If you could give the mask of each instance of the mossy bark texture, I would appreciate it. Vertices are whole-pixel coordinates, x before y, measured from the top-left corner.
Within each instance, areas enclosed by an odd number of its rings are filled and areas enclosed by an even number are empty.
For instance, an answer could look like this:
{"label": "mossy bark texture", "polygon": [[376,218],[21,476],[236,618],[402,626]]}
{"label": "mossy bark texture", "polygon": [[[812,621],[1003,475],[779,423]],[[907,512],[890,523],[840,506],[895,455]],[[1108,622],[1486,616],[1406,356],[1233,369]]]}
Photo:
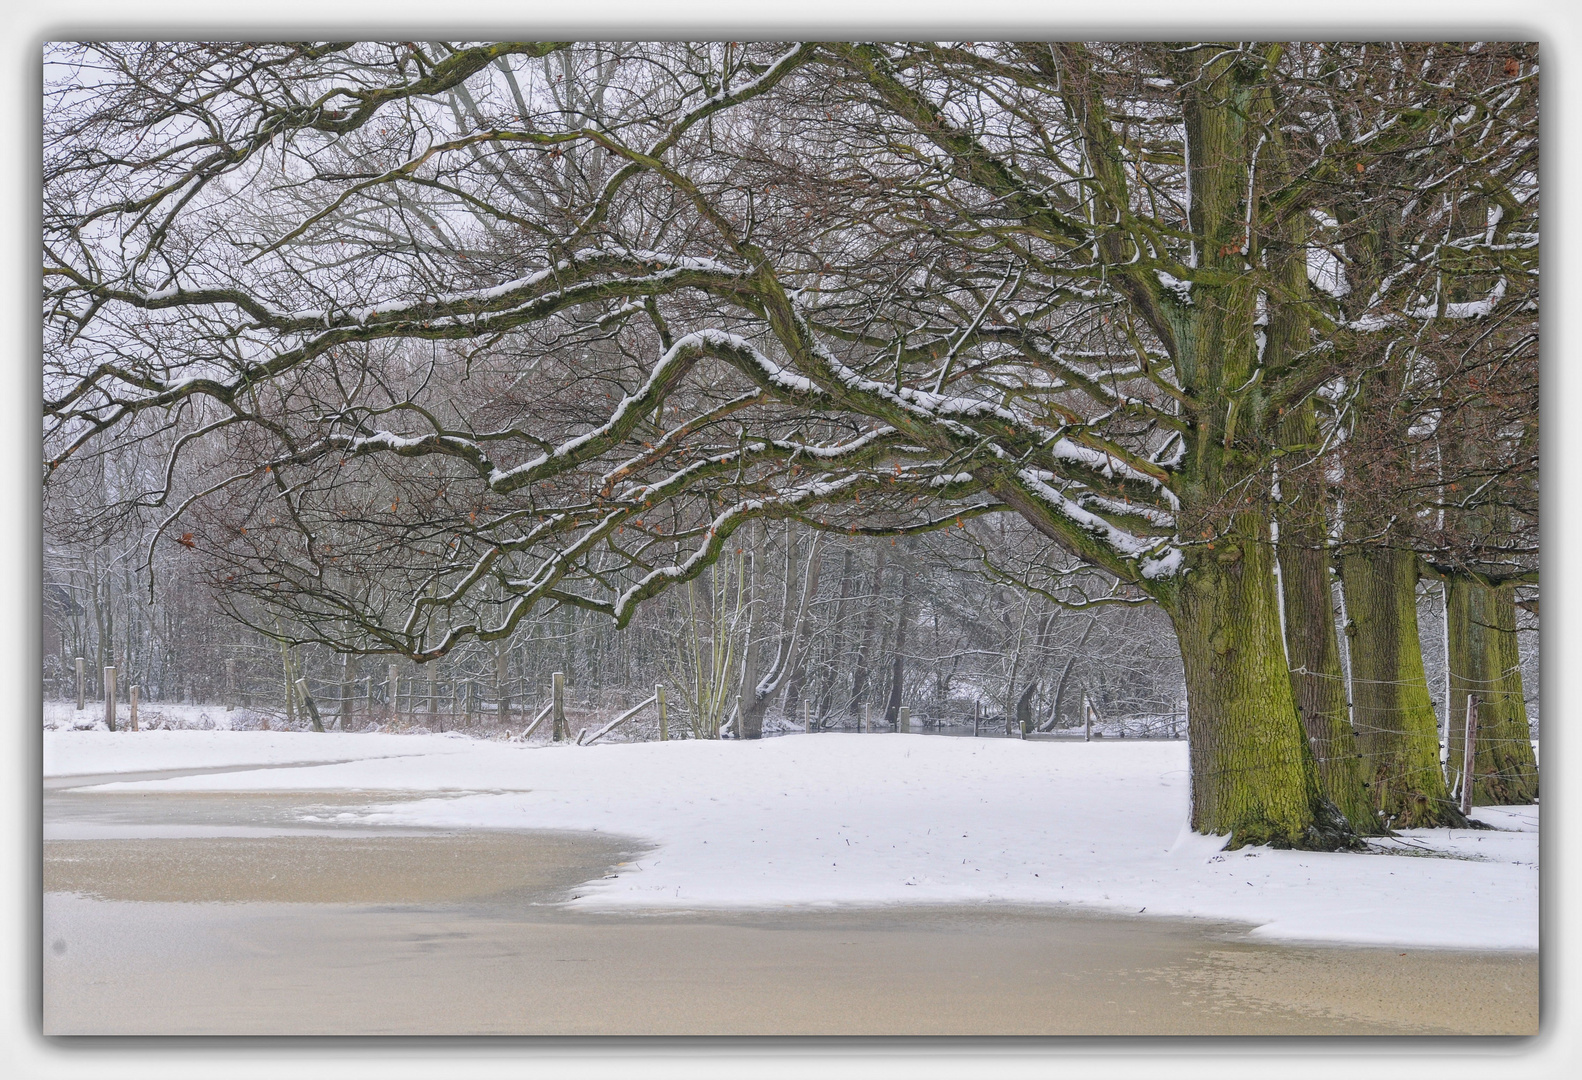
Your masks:
{"label": "mossy bark texture", "polygon": [[1179,518],[1183,534],[1193,537],[1184,575],[1164,602],[1176,626],[1187,682],[1194,829],[1230,836],[1230,847],[1256,843],[1327,850],[1357,845],[1356,833],[1320,790],[1317,765],[1298,714],[1283,644],[1271,525],[1274,509],[1261,457],[1270,425],[1262,383],[1258,314],[1262,282],[1250,270],[1262,261],[1259,237],[1249,230],[1250,197],[1257,198],[1252,162],[1267,140],[1273,103],[1264,68],[1206,50],[1181,54],[1184,75],[1182,98],[1191,185],[1188,225],[1200,239],[1200,271],[1188,303],[1164,304],[1159,326],[1169,340],[1183,391],[1191,400]]}
{"label": "mossy bark texture", "polygon": [[[1322,472],[1314,467],[1283,476],[1278,553],[1284,605],[1286,645],[1295,704],[1317,765],[1319,788],[1360,834],[1380,833],[1380,822],[1369,800],[1359,742],[1352,726],[1336,626]],[[1317,423],[1310,406],[1303,406],[1288,416],[1281,432],[1290,444],[1307,445],[1317,442]]]}
{"label": "mossy bark texture", "polygon": [[1297,713],[1280,634],[1278,599],[1273,576],[1273,554],[1264,517],[1240,514],[1231,533],[1198,551],[1171,610],[1182,652],[1188,692],[1193,826],[1199,832],[1231,835],[1229,847],[1251,844],[1331,850],[1356,844],[1352,829],[1319,790],[1315,762]]}
{"label": "mossy bark texture", "polygon": [[1450,661],[1450,696],[1448,762],[1450,777],[1459,776],[1463,767],[1468,695],[1478,696],[1473,768],[1473,805],[1527,804],[1538,797],[1538,771],[1531,743],[1517,643],[1514,591],[1511,586],[1493,587],[1455,577],[1448,584],[1447,609]]}
{"label": "mossy bark texture", "polygon": [[1440,761],[1438,725],[1424,671],[1416,613],[1417,558],[1411,551],[1382,546],[1356,547],[1341,560],[1351,646],[1353,716],[1373,808],[1391,828],[1463,825],[1464,819],[1451,802]]}
{"label": "mossy bark texture", "polygon": [[1368,797],[1359,740],[1351,724],[1332,598],[1328,553],[1322,548],[1322,538],[1291,527],[1282,531],[1279,551],[1285,610],[1285,629],[1293,696],[1316,764],[1320,789],[1359,833],[1379,833],[1381,826]]}

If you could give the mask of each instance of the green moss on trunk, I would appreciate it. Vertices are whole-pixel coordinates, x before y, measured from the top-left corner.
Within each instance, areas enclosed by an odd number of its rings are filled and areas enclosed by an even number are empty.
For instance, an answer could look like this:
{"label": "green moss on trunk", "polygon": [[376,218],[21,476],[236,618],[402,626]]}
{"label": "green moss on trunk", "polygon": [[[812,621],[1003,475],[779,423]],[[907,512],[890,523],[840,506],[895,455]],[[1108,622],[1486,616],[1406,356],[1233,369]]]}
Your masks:
{"label": "green moss on trunk", "polygon": [[1320,539],[1295,528],[1283,530],[1279,548],[1286,619],[1286,640],[1295,704],[1316,762],[1320,790],[1360,833],[1373,834],[1382,830],[1369,799],[1357,735],[1351,725],[1331,594],[1328,556]]}
{"label": "green moss on trunk", "polygon": [[[1312,467],[1282,477],[1279,555],[1285,615],[1286,646],[1296,707],[1316,761],[1320,789],[1360,834],[1376,834],[1382,828],[1369,800],[1357,736],[1351,724],[1336,623],[1331,581],[1322,471]],[[1317,423],[1310,406],[1304,405],[1287,416],[1281,432],[1289,444],[1310,445],[1317,442]]]}
{"label": "green moss on trunk", "polygon": [[1212,546],[1196,549],[1171,611],[1183,657],[1188,693],[1194,829],[1201,832],[1230,835],[1230,847],[1254,844],[1327,850],[1357,846],[1357,838],[1343,817],[1320,792],[1315,760],[1298,717],[1281,641],[1278,604],[1266,518],[1250,513],[1237,516],[1233,529]]}
{"label": "green moss on trunk", "polygon": [[1492,588],[1471,580],[1453,579],[1448,583],[1447,614],[1450,651],[1449,772],[1455,778],[1463,767],[1467,697],[1475,693],[1479,701],[1475,744],[1473,801],[1475,805],[1527,804],[1538,797],[1538,771],[1531,743],[1516,635],[1514,589],[1510,586]]}
{"label": "green moss on trunk", "polygon": [[1465,820],[1450,802],[1440,760],[1438,726],[1426,681],[1416,615],[1417,558],[1411,551],[1379,546],[1355,549],[1343,558],[1342,567],[1351,649],[1353,715],[1373,807],[1391,828],[1463,825]]}

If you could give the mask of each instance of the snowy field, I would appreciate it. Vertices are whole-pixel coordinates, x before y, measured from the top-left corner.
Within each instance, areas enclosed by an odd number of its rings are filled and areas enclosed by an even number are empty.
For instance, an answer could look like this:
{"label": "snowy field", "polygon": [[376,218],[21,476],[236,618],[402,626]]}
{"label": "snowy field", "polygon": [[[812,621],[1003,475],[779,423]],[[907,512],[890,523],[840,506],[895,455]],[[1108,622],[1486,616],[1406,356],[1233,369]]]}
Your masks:
{"label": "snowy field", "polygon": [[[1165,741],[1046,742],[884,734],[801,734],[754,742],[685,741],[553,747],[437,735],[182,730],[127,732],[49,730],[44,733],[45,776],[270,765],[290,767],[104,785],[100,790],[180,791],[367,790],[370,804],[337,815],[350,823],[457,828],[590,829],[642,838],[655,848],[616,876],[579,889],[578,907],[607,909],[867,905],[984,902],[1069,905],[1118,913],[1200,917],[1252,923],[1257,937],[1293,941],[1488,949],[1538,948],[1538,807],[1487,808],[1476,813],[1498,831],[1410,830],[1375,854],[1324,854],[1260,849],[1222,852],[1223,840],[1189,832],[1186,743]],[[433,792],[433,798],[379,804],[380,791]]]}

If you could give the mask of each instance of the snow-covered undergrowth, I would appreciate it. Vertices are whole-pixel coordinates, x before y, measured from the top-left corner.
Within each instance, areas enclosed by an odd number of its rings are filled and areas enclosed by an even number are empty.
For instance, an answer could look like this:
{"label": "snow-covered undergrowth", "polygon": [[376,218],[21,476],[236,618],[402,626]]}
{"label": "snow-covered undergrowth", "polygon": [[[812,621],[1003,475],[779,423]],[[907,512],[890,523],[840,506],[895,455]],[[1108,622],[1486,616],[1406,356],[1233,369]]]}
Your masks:
{"label": "snow-covered undergrowth", "polygon": [[[292,762],[324,764],[110,785],[149,791],[358,789],[371,792],[369,808],[345,813],[347,820],[407,826],[590,829],[639,837],[657,846],[618,875],[580,888],[576,905],[606,909],[969,902],[1072,905],[1123,913],[1204,917],[1253,923],[1258,936],[1274,939],[1448,947],[1534,949],[1538,943],[1538,807],[1480,810],[1495,831],[1417,830],[1384,845],[1394,853],[1330,854],[1252,849],[1222,852],[1223,840],[1189,832],[1186,744],[1166,741],[1031,741],[882,734],[793,735],[756,742],[673,742],[546,747],[436,735],[197,731],[52,731],[45,734],[46,776]],[[377,806],[378,790],[433,791],[437,797]]]}
{"label": "snow-covered undergrowth", "polygon": [[[139,726],[146,729],[241,730],[262,726],[260,716],[247,709],[226,710],[222,705],[162,703],[141,703],[139,710]],[[45,730],[107,730],[103,717],[103,702],[89,701],[85,710],[78,711],[73,701],[44,701],[43,706],[43,723]],[[118,726],[129,725],[129,705],[124,701],[117,704]]]}

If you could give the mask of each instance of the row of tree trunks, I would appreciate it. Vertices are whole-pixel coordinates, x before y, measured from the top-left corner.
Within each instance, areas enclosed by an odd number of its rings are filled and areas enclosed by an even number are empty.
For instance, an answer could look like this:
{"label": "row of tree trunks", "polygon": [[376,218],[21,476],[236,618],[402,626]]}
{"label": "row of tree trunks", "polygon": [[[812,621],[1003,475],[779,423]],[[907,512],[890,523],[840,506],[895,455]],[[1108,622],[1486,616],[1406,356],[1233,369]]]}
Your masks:
{"label": "row of tree trunks", "polygon": [[1446,614],[1449,636],[1450,693],[1449,697],[1448,770],[1451,777],[1460,775],[1464,766],[1465,720],[1470,695],[1477,697],[1473,799],[1473,805],[1532,803],[1538,796],[1538,772],[1531,742],[1516,634],[1514,586],[1492,587],[1464,578],[1451,578],[1447,583]]}

